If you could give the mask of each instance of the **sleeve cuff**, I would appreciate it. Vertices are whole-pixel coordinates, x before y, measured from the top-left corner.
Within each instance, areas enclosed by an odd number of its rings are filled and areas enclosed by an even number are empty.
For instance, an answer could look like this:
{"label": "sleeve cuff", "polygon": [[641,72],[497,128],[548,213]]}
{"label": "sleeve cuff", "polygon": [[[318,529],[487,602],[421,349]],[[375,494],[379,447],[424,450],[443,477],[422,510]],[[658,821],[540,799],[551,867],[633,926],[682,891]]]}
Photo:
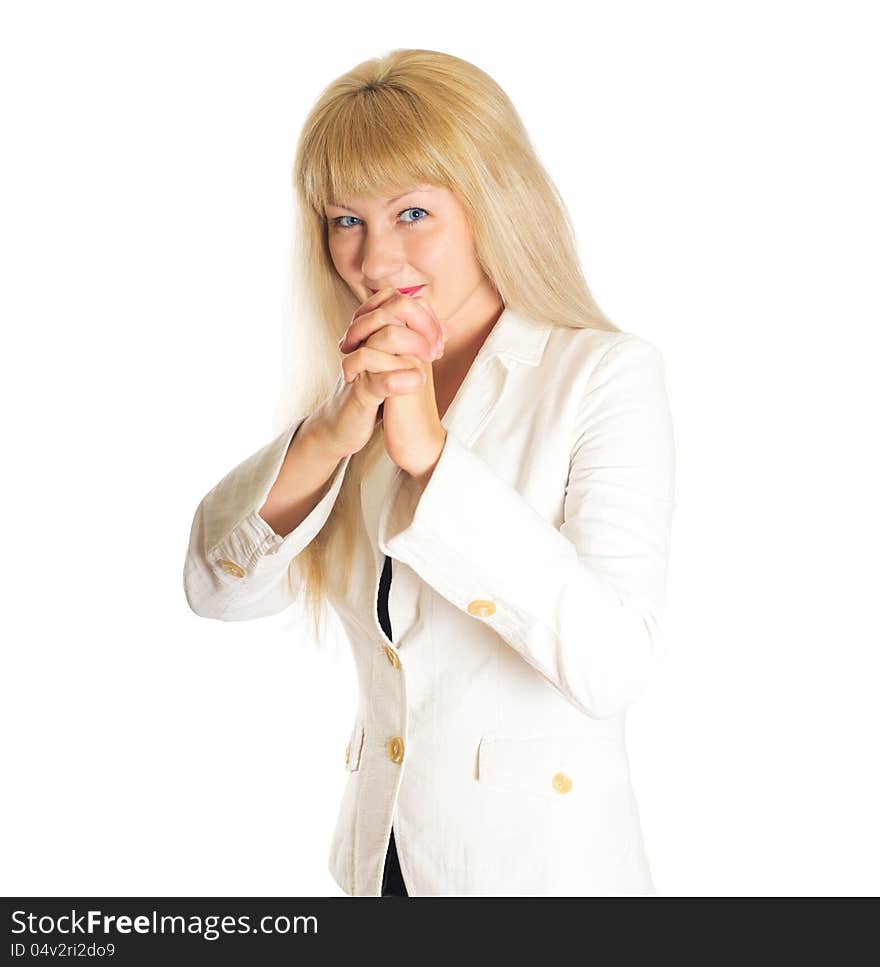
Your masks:
{"label": "sleeve cuff", "polygon": [[[298,421],[295,428],[289,429],[272,450],[261,485],[255,491],[245,515],[226,537],[215,545],[208,555],[220,571],[240,580],[259,566],[261,570],[284,570],[292,559],[302,552],[318,533],[326,522],[339,494],[351,456],[342,458],[333,475],[326,493],[297,527],[283,538],[258,514],[278,476],[289,446],[302,421]],[[230,569],[229,564],[238,565]]]}

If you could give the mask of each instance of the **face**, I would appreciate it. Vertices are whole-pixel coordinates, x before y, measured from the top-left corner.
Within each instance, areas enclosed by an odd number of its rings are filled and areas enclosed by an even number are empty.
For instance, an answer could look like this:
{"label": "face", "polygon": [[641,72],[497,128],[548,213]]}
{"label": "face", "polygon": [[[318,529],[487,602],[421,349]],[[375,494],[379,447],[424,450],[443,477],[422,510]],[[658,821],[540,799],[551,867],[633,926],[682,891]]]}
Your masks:
{"label": "face", "polygon": [[378,290],[387,287],[400,288],[423,285],[413,298],[426,298],[440,319],[446,322],[450,335],[481,325],[483,317],[501,305],[496,291],[477,260],[466,212],[454,194],[443,186],[420,185],[398,197],[389,199],[369,197],[336,200],[345,204],[326,204],[328,243],[335,269],[361,303]]}

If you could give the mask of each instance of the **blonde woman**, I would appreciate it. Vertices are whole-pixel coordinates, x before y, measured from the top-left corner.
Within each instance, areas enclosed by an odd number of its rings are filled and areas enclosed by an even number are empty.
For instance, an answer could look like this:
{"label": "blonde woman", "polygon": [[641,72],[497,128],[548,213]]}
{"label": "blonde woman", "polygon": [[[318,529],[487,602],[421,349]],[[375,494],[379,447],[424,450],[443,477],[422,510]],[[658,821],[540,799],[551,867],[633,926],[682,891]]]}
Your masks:
{"label": "blonde woman", "polygon": [[184,573],[186,598],[197,615],[233,622],[277,614],[303,596],[321,636],[326,605],[335,610],[351,644],[361,691],[343,761],[348,777],[330,850],[329,869],[342,890],[352,896],[581,895],[654,892],[623,738],[626,708],[642,693],[658,659],[674,497],[674,445],[662,355],[646,338],[619,330],[598,310],[581,272],[568,214],[507,95],[486,73],[462,59],[429,50],[398,50],[360,64],[327,87],[309,113],[296,150],[294,173],[297,217],[296,288],[308,324],[292,334],[292,362],[280,433],[216,484],[195,510]]}

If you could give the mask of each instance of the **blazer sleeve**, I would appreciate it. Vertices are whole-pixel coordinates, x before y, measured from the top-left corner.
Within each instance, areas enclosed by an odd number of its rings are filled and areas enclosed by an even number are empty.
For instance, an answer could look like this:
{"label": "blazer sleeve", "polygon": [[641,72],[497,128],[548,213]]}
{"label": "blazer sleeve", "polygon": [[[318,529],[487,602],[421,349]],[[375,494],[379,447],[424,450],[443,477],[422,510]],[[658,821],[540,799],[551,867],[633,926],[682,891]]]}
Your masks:
{"label": "blazer sleeve", "polygon": [[451,432],[423,491],[408,473],[398,476],[399,501],[392,496],[380,521],[380,549],[407,564],[451,603],[494,630],[569,701],[591,718],[613,717],[641,694],[662,654],[662,624],[675,480],[675,456],[672,420],[665,387],[665,362],[651,342],[627,333],[595,365],[579,405],[561,526],[556,528]]}
{"label": "blazer sleeve", "polygon": [[278,613],[294,602],[295,594],[287,577],[290,563],[310,543],[326,522],[338,496],[351,455],[342,459],[330,479],[324,495],[310,513],[296,528],[283,538],[260,516],[259,512],[278,476],[289,446],[305,417],[298,419],[269,443],[230,471],[199,503],[193,519],[183,573],[184,590],[189,607],[199,616],[228,621],[248,620]]}

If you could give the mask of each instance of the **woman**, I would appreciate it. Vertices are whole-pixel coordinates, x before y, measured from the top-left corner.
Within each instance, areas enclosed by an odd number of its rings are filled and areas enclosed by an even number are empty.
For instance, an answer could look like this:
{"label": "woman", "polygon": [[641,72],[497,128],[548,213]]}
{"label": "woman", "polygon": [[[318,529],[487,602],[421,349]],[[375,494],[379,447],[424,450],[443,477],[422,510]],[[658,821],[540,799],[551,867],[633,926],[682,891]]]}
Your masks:
{"label": "woman", "polygon": [[348,778],[330,851],[329,870],[348,895],[572,895],[654,892],[623,744],[625,710],[642,692],[658,658],[674,490],[674,446],[662,356],[646,339],[620,331],[597,308],[583,278],[566,209],[540,163],[512,104],[491,77],[461,59],[426,50],[399,50],[357,66],[326,88],[307,118],[296,152],[294,177],[299,222],[297,291],[310,319],[280,434],[230,472],[200,502],[193,522],[183,578],[188,601],[197,615],[242,621],[281,612],[303,593],[316,620],[333,606],[350,640],[360,683],[360,700],[345,755]]}

